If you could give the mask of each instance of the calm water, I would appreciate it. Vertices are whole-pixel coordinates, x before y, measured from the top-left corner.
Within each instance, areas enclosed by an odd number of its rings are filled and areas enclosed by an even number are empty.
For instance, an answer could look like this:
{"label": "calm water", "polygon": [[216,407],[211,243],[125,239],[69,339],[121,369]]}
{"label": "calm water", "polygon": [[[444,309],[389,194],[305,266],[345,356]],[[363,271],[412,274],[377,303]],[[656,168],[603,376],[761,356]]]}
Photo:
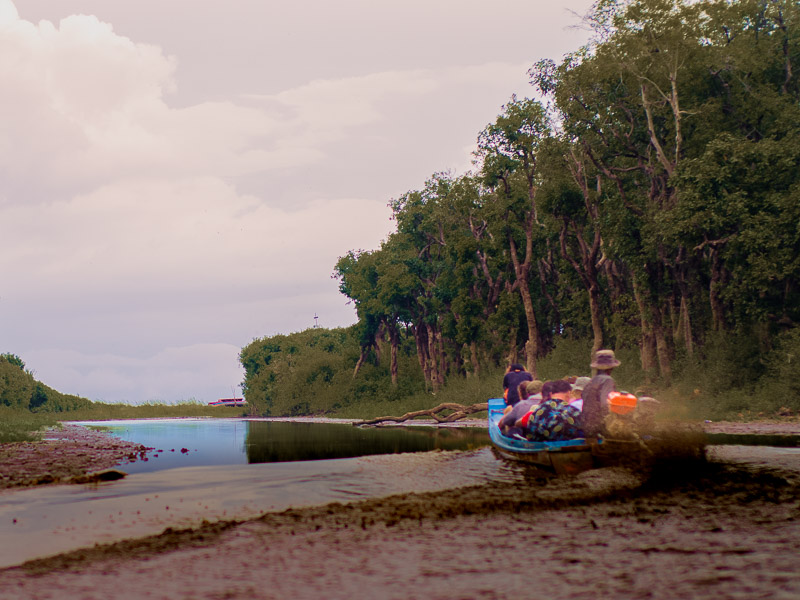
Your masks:
{"label": "calm water", "polygon": [[[238,419],[161,419],[84,422],[90,426],[97,426],[122,439],[141,444],[150,449],[145,459],[124,465],[124,470],[130,473],[143,473],[188,466],[217,466],[321,460],[385,454],[415,453],[436,450],[473,450],[491,445],[487,432],[484,428],[465,427],[461,428],[409,427],[359,428],[346,423],[332,423],[261,421]],[[709,445],[748,445],[790,447],[800,447],[800,436],[708,434]]]}
{"label": "calm water", "polygon": [[[43,486],[6,493],[0,507],[0,567],[14,565],[31,558],[133,537],[158,534],[167,527],[180,528],[197,526],[207,521],[255,518],[267,512],[416,492],[431,492],[497,482],[537,487],[543,484],[542,473],[515,462],[499,460],[491,450],[485,428],[432,428],[412,427],[360,429],[347,424],[203,419],[138,420],[83,424],[102,427],[120,437],[152,448],[146,459],[120,467],[135,475],[118,481],[82,486]],[[797,440],[750,436],[713,437],[710,441],[719,455],[718,459],[772,465],[777,461],[797,460]],[[796,446],[787,448],[745,447],[746,443]]]}
{"label": "calm water", "polygon": [[124,465],[124,471],[131,473],[141,473],[188,466],[216,466],[298,461],[308,461],[385,454],[424,452],[435,450],[470,450],[490,445],[488,434],[483,428],[396,427],[388,428],[359,428],[349,424],[329,423],[255,421],[232,419],[165,419],[160,420],[116,421],[84,424],[101,427],[116,436],[151,448],[146,459]]}

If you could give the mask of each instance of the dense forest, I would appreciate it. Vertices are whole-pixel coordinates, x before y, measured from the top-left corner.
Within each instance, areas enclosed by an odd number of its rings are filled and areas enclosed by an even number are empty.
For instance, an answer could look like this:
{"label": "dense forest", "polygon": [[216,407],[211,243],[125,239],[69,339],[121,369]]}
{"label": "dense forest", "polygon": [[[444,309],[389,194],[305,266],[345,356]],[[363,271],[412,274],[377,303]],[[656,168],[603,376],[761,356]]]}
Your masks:
{"label": "dense forest", "polygon": [[[341,351],[337,363],[292,379],[299,388],[328,383],[345,371],[353,386],[368,385],[363,366],[385,364],[394,389],[403,388],[404,374],[433,394],[454,379],[478,376],[511,362],[522,362],[537,375],[541,361],[566,340],[587,340],[585,363],[599,347],[634,350],[644,381],[669,384],[682,368],[727,356],[729,385],[753,385],[763,377],[787,380],[798,372],[792,360],[800,348],[800,59],[800,4],[789,0],[599,0],[582,23],[592,31],[591,42],[557,62],[542,59],[530,68],[531,98],[512,97],[494,121],[478,133],[473,171],[463,175],[441,172],[390,202],[396,229],[377,250],[352,250],[335,264],[334,275],[343,294],[355,304],[359,322],[349,330],[331,331],[321,343]],[[289,377],[275,367],[309,341],[325,337],[319,331],[293,341],[283,336],[256,340],[242,351],[247,398],[272,414],[312,410],[302,392],[276,397],[276,383]],[[780,392],[797,395],[797,383]]]}

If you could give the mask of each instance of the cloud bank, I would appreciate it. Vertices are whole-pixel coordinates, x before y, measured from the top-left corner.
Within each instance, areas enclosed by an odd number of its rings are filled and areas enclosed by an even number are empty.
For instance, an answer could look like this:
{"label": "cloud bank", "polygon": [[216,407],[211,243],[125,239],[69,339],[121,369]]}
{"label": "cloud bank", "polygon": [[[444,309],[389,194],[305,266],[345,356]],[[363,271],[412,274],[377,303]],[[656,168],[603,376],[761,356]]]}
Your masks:
{"label": "cloud bank", "polygon": [[[0,352],[18,353],[45,383],[62,391],[107,401],[214,400],[242,381],[237,351],[255,337],[296,331],[313,325],[315,313],[324,327],[350,325],[355,314],[329,277],[337,258],[353,248],[375,249],[392,229],[387,202],[441,169],[467,170],[477,132],[496,115],[503,101],[526,86],[525,61],[427,64],[332,76],[328,67],[289,88],[259,93],[252,74],[238,88],[221,90],[216,99],[178,97],[180,74],[193,68],[194,55],[168,55],[160,45],[130,39],[94,15],[77,15],[34,23],[22,17],[12,0],[0,0],[0,111],[7,116],[0,124]],[[242,57],[228,56],[232,68],[241,69]],[[236,26],[216,34],[236,37]]]}

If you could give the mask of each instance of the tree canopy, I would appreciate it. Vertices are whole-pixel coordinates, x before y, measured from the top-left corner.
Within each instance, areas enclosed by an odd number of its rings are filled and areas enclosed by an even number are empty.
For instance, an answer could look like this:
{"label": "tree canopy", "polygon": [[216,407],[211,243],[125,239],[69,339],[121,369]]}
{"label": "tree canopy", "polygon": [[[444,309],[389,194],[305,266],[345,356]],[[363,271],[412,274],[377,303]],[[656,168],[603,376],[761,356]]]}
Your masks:
{"label": "tree canopy", "polygon": [[407,341],[413,344],[426,386],[434,392],[450,377],[466,377],[505,362],[525,362],[535,374],[537,361],[564,338],[592,339],[592,347],[638,348],[643,370],[654,380],[669,381],[676,359],[700,353],[708,339],[718,334],[749,336],[761,350],[773,347],[780,334],[795,330],[800,319],[800,80],[800,4],[786,0],[598,0],[584,22],[593,29],[592,42],[557,61],[541,60],[530,68],[531,98],[511,97],[496,119],[477,134],[474,171],[466,174],[436,173],[418,188],[390,201],[397,229],[376,251],[350,251],[335,265],[334,276],[357,310],[360,353],[354,372],[384,339],[391,349],[391,377],[398,381],[397,350]]}

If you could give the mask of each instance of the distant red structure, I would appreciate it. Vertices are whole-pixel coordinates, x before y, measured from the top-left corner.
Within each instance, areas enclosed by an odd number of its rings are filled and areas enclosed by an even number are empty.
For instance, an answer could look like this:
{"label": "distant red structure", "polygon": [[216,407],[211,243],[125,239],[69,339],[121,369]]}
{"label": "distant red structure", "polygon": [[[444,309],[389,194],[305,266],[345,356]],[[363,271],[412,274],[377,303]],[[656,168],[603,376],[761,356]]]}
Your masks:
{"label": "distant red structure", "polygon": [[208,403],[209,406],[244,406],[247,402],[242,398],[226,398],[220,399]]}

